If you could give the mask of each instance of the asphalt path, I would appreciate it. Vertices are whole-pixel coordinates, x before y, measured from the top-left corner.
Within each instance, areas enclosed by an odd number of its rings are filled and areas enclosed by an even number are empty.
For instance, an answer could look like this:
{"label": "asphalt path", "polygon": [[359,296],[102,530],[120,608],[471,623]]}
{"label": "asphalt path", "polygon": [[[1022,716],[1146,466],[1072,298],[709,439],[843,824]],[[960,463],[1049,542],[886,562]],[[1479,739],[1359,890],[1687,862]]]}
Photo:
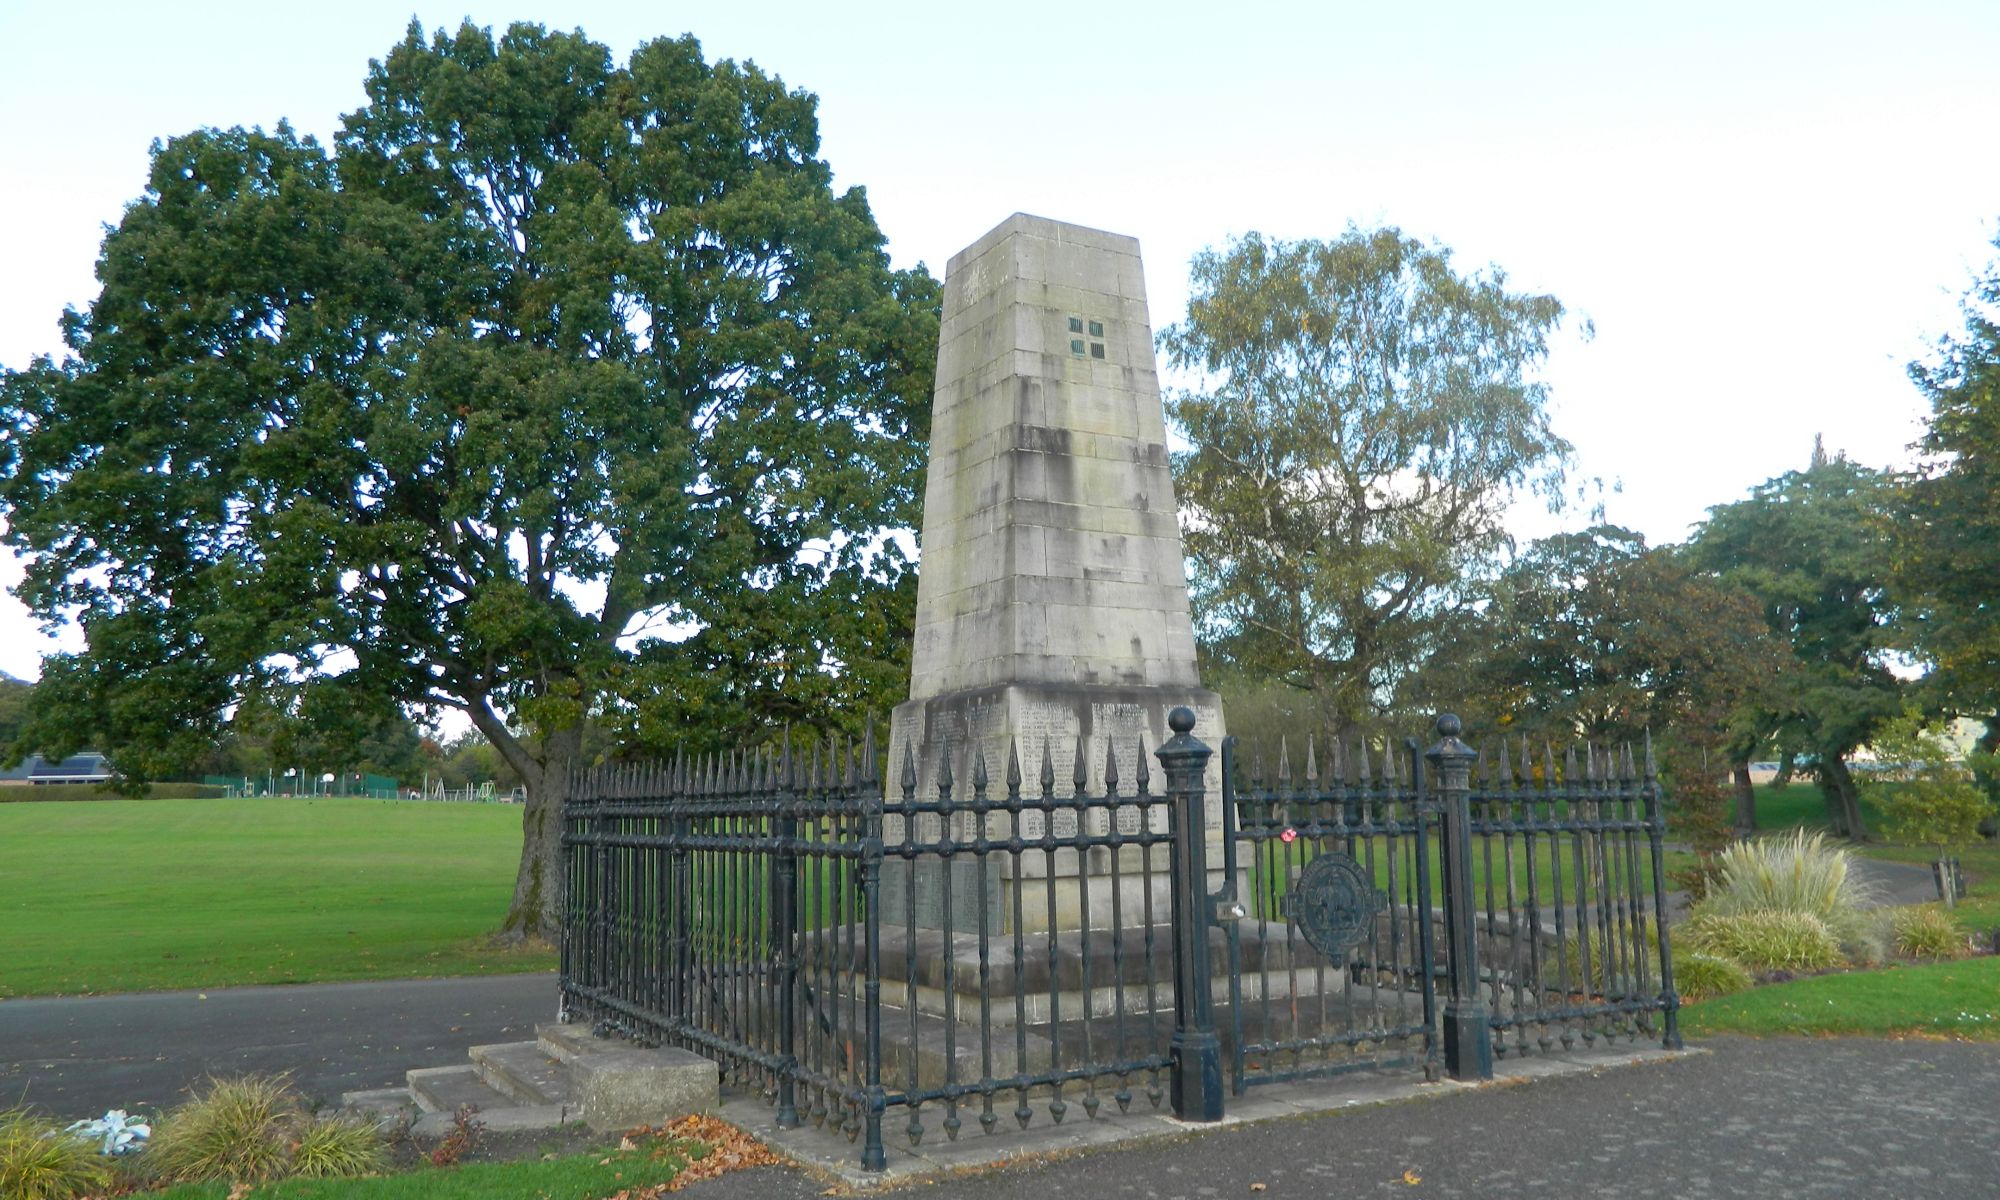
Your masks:
{"label": "asphalt path", "polygon": [[22,1102],[68,1119],[99,1115],[108,1108],[164,1108],[208,1075],[288,1072],[308,1098],[334,1100],[343,1091],[400,1085],[409,1068],[465,1063],[470,1045],[532,1038],[533,1025],[555,1019],[557,977],[542,973],[448,979],[295,985],[0,1001],[0,1110]]}
{"label": "asphalt path", "polygon": [[[1712,1039],[1707,1054],[1306,1117],[1248,1124],[1047,1161],[1031,1161],[923,1186],[941,1200],[984,1200],[1040,1194],[1138,1200],[1355,1196],[1720,1197],[2000,1197],[2000,1045],[1860,1039]],[[525,1038],[555,1011],[555,977],[541,975],[291,986],[0,1001],[0,1108],[23,1100],[66,1118],[171,1103],[207,1074],[288,1070],[310,1097],[397,1083],[410,1067],[459,1063],[470,1045]],[[768,1168],[707,1181],[688,1190],[698,1200],[802,1200],[825,1193],[828,1181],[801,1170]]]}
{"label": "asphalt path", "polygon": [[[1488,1198],[1841,1198],[1845,1200],[1978,1200],[2000,1194],[2000,1045],[1853,1039],[1712,1039],[1708,1054],[1444,1094],[1437,1097],[1229,1127],[942,1179],[915,1189],[928,1200],[1007,1200],[1031,1196],[1124,1200],[1318,1200],[1335,1197]],[[682,1193],[692,1200],[804,1200],[826,1193],[827,1181],[793,1168],[762,1168],[695,1184]]]}
{"label": "asphalt path", "polygon": [[1876,907],[1912,905],[1933,902],[1939,898],[1932,870],[1927,865],[1872,858],[1857,854],[1850,859],[1852,874],[1870,894],[1870,903]]}

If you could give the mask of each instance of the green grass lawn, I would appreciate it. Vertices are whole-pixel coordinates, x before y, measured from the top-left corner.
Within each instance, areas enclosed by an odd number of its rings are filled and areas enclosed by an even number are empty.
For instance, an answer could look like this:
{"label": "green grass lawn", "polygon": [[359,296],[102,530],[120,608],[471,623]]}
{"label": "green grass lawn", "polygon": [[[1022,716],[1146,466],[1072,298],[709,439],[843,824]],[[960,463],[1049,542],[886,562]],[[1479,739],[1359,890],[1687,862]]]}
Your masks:
{"label": "green grass lawn", "polygon": [[550,952],[498,950],[481,944],[506,911],[521,843],[519,807],[346,799],[205,799],[0,804],[0,997],[549,969]]}
{"label": "green grass lawn", "polygon": [[[676,1148],[657,1151],[650,1142],[633,1151],[609,1149],[522,1162],[475,1163],[357,1179],[289,1180],[259,1185],[251,1193],[260,1200],[595,1200],[631,1189],[668,1183],[687,1163]],[[152,1200],[224,1200],[233,1193],[227,1183],[181,1185],[158,1192],[140,1193]]]}
{"label": "green grass lawn", "polygon": [[[1934,1036],[2000,1041],[2000,956],[1981,956],[1958,961],[1845,972],[1761,986],[1736,995],[1691,1004],[1683,1010],[1683,1028],[1688,1034]],[[1958,852],[1970,893],[1955,911],[1969,931],[1986,935],[2000,926],[2000,844],[1982,841]],[[1826,824],[1820,793],[1814,784],[1792,784],[1784,788],[1757,788],[1760,832],[1775,833],[1798,827],[1823,829]],[[1886,860],[1928,865],[1935,855],[1933,849],[1872,841],[1853,846],[1855,853]],[[1879,812],[1864,800],[1864,818],[1877,838],[1881,827]]]}
{"label": "green grass lawn", "polygon": [[[1531,856],[1535,898],[1544,912],[1575,904],[1579,862],[1575,835],[1564,833],[1554,842],[1548,834],[1536,835],[1531,846],[1523,836],[1512,837],[1513,858],[1510,867],[1506,842],[1499,835],[1475,837],[1471,859],[1475,904],[1481,913],[1486,912],[1488,880],[1492,883],[1494,910],[1505,913],[1511,874],[1516,909],[1528,909]],[[1275,839],[1248,840],[1238,843],[1239,869],[1255,870],[1253,914],[1276,921],[1292,876],[1319,854],[1314,839],[1303,837],[1288,845]],[[1614,835],[1609,842],[1612,892],[1622,896],[1635,885],[1650,906],[1653,895],[1650,850],[1642,835],[1636,835],[1633,857],[1626,857],[1625,834]],[[1394,839],[1396,871],[1394,903],[1404,903],[1415,890],[1414,834]],[[1380,837],[1374,841],[1372,861],[1366,839],[1351,852],[1366,870],[1372,868],[1373,885],[1386,890],[1390,882],[1390,842]],[[1425,839],[1429,849],[1429,893],[1433,906],[1443,905],[1443,871],[1437,836]],[[1675,851],[1664,857],[1672,891],[1671,872],[1694,862],[1691,854]],[[1597,878],[1586,856],[1587,899],[1594,906],[1598,897]]]}
{"label": "green grass lawn", "polygon": [[2000,957],[1984,956],[1952,962],[1903,966],[1820,976],[1758,987],[1746,992],[1689,1005],[1683,1009],[1682,1028],[1689,1037],[1720,1033],[1884,1036],[1900,1034],[2000,1040]]}
{"label": "green grass lawn", "polygon": [[[1761,832],[1779,831],[1797,827],[1827,829],[1825,803],[1817,784],[1794,782],[1781,787],[1758,785],[1755,790],[1758,825]],[[1864,794],[1861,805],[1863,819],[1872,833],[1879,836],[1882,819],[1881,813]]]}

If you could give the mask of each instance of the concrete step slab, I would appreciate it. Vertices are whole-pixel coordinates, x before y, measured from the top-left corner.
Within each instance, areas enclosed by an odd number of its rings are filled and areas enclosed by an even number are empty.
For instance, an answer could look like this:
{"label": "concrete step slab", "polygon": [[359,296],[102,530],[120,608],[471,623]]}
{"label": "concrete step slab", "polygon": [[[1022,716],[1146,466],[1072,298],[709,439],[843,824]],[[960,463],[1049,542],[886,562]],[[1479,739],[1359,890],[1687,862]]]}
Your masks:
{"label": "concrete step slab", "polygon": [[611,1132],[644,1125],[657,1126],[696,1112],[713,1112],[719,1105],[719,1071],[716,1063],[684,1049],[646,1049],[630,1048],[577,1055],[571,1062],[577,1105],[584,1120],[598,1132]]}
{"label": "concrete step slab", "polygon": [[[498,1133],[555,1129],[578,1118],[574,1107],[562,1105],[517,1106],[481,1110],[473,1117],[485,1132]],[[411,1126],[413,1136],[427,1138],[443,1137],[454,1129],[455,1112],[439,1111],[420,1115]]]}
{"label": "concrete step slab", "polygon": [[538,1044],[544,1053],[565,1065],[579,1054],[622,1047],[628,1043],[596,1037],[587,1026],[578,1024],[547,1023],[536,1025],[535,1031]]}
{"label": "concrete step slab", "polygon": [[484,1112],[515,1106],[515,1101],[483,1081],[474,1065],[412,1069],[406,1073],[409,1090],[418,1107],[424,1112],[449,1114],[468,1106]]}
{"label": "concrete step slab", "polygon": [[585,1122],[598,1132],[612,1132],[644,1125],[658,1126],[691,1113],[715,1111],[719,1103],[719,1070],[713,1061],[685,1049],[640,1047],[624,1039],[596,1037],[585,1025],[552,1023],[537,1026],[537,1043],[544,1053],[564,1064],[575,1109]]}
{"label": "concrete step slab", "polygon": [[482,1081],[506,1095],[517,1105],[559,1105],[568,1101],[571,1094],[570,1072],[563,1062],[546,1053],[536,1041],[471,1046],[469,1056]]}
{"label": "concrete step slab", "polygon": [[341,1095],[339,1113],[372,1121],[378,1129],[385,1132],[408,1124],[421,1113],[408,1087],[388,1088],[346,1092]]}
{"label": "concrete step slab", "polygon": [[344,1092],[340,1095],[340,1108],[350,1111],[373,1113],[385,1113],[414,1106],[414,1101],[407,1086]]}

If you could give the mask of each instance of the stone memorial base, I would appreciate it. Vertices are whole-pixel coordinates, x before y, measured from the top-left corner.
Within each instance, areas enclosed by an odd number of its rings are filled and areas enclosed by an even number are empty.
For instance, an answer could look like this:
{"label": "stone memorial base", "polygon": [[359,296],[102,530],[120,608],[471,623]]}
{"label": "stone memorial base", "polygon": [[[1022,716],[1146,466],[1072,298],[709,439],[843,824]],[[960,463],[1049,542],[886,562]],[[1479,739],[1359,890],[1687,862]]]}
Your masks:
{"label": "stone memorial base", "polygon": [[[935,846],[943,833],[944,813],[919,814],[912,823],[893,812],[904,791],[906,748],[914,758],[917,800],[936,801],[942,757],[951,760],[953,802],[969,809],[951,815],[955,843],[980,837],[979,814],[971,812],[975,755],[983,756],[989,799],[1006,799],[1011,752],[1018,754],[1021,796],[1036,803],[1044,796],[1044,765],[1053,779],[1054,812],[1022,812],[1019,836],[1042,838],[1050,821],[1056,838],[1108,834],[1114,822],[1121,833],[1167,832],[1168,812],[1165,802],[1067,809],[1080,775],[1086,800],[1102,801],[1115,763],[1116,792],[1134,798],[1143,774],[1150,796],[1163,797],[1165,780],[1153,752],[1170,737],[1166,714],[1182,705],[1196,712],[1196,734],[1219,752],[1224,725],[1217,695],[1191,687],[1009,684],[910,701],[893,710],[886,789],[892,815],[886,819],[882,901],[885,924],[1009,934],[1018,926],[1025,932],[1081,929],[1087,910],[1091,928],[1138,927],[1166,920],[1170,904],[1168,845],[1118,847],[1115,867],[1110,846],[986,854],[984,868],[971,853],[920,854],[910,862],[896,859],[896,849],[912,838],[921,846]],[[1215,754],[1205,779],[1211,892],[1221,889],[1220,753]],[[985,837],[1003,839],[1015,835],[1009,813],[988,812]]]}
{"label": "stone memorial base", "polygon": [[[1013,936],[987,938],[988,1007],[982,1013],[978,937],[961,933],[949,938],[940,930],[917,930],[913,939],[903,929],[883,929],[879,938],[883,1003],[975,1026],[985,1021],[998,1028],[1076,1020],[1087,1011],[1092,1018],[1173,1011],[1172,928],[1164,923],[1151,928],[1127,928],[1117,948],[1109,931],[1022,934],[1018,956]],[[1346,988],[1346,973],[1313,950],[1283,921],[1239,923],[1240,986],[1244,1000],[1336,994]],[[1209,931],[1212,998],[1218,1005],[1230,1002],[1226,932],[1219,927]],[[1153,948],[1150,962],[1145,951],[1149,933]]]}
{"label": "stone memorial base", "polygon": [[[1059,1059],[1078,1062],[1083,1038],[1092,1036],[1101,1053],[1122,1043],[1121,1057],[1160,1043],[1173,1021],[1172,930],[1164,924],[1152,929],[1153,959],[1146,960],[1144,929],[1127,929],[1117,955],[1106,931],[1056,934],[1036,933],[1023,934],[1018,956],[1012,936],[988,938],[986,1004],[981,1001],[978,936],[920,929],[912,940],[903,930],[881,930],[882,1045],[885,1080],[924,1087],[1044,1070]],[[1238,998],[1253,1016],[1271,1005],[1282,1015],[1301,1005],[1338,1008],[1338,1000],[1352,985],[1348,971],[1335,968],[1281,922],[1245,922],[1239,930],[1242,971],[1235,996],[1231,991],[1224,930],[1210,930],[1211,999],[1221,1014]],[[846,948],[850,931],[830,931],[837,947]],[[1050,1088],[1038,1084],[1031,1093],[1044,1096]],[[807,1037],[815,1023],[807,1013]]]}

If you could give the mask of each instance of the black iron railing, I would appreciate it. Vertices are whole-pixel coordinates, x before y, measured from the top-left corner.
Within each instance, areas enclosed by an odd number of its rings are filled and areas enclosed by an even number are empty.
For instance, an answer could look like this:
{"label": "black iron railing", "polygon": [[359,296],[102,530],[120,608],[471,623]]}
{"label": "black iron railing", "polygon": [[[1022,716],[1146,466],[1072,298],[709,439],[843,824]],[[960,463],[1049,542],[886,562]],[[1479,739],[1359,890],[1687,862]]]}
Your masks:
{"label": "black iron railing", "polygon": [[943,751],[925,796],[910,752],[885,790],[873,744],[778,749],[654,768],[605,767],[578,775],[564,808],[563,1015],[649,1043],[683,1046],[717,1059],[731,1083],[768,1097],[782,1126],[813,1122],[859,1141],[864,1166],[883,1166],[885,1126],[910,1139],[1068,1115],[1165,1103],[1186,1120],[1220,1118],[1226,1090],[1400,1062],[1470,1078],[1491,1074],[1493,1059],[1651,1032],[1678,1046],[1665,911],[1659,794],[1651,771],[1586,750],[1583,763],[1499,759],[1472,782],[1477,758],[1447,717],[1428,752],[1408,741],[1397,756],[1335,745],[1323,780],[1312,748],[1297,782],[1282,752],[1276,785],[1238,781],[1238,755],[1224,746],[1224,788],[1212,823],[1202,781],[1210,750],[1191,736],[1193,714],[1177,709],[1164,747],[1104,746],[1103,787],[1091,790],[1081,738],[1064,779],[1045,745],[1027,775],[1014,748],[996,765],[961,746]]}
{"label": "black iron railing", "polygon": [[1628,746],[1614,753],[1586,745],[1581,764],[1573,747],[1560,761],[1546,746],[1537,764],[1524,744],[1513,758],[1504,740],[1497,754],[1481,761],[1480,782],[1467,794],[1467,830],[1476,843],[1473,862],[1478,892],[1471,898],[1479,933],[1479,974],[1499,1055],[1545,1054],[1605,1038],[1655,1036],[1678,1047],[1678,998],[1673,988],[1660,794],[1648,746],[1640,771]]}

